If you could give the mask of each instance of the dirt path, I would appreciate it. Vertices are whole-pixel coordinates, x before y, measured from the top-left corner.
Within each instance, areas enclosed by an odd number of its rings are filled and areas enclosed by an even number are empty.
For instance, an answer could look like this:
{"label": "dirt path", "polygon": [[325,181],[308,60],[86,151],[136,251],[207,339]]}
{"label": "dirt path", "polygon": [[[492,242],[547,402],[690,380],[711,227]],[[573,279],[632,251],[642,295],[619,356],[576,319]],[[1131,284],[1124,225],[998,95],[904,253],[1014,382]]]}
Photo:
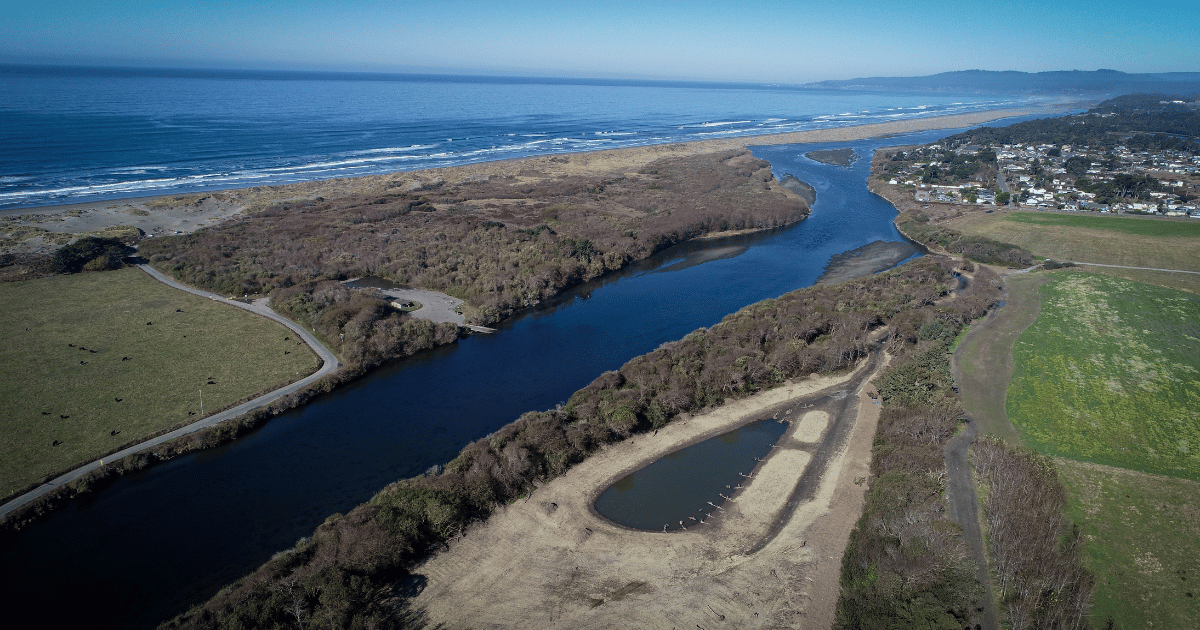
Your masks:
{"label": "dirt path", "polygon": [[1021,443],[1019,434],[1008,418],[1005,409],[1006,396],[1013,369],[1012,351],[1017,337],[1036,320],[1040,307],[1037,289],[1049,278],[1044,274],[1017,273],[1005,276],[1004,306],[993,311],[983,322],[973,323],[970,331],[960,344],[951,359],[951,366],[960,390],[964,405],[973,422],[978,424],[980,435],[993,435],[1013,443]]}
{"label": "dirt path", "polygon": [[[870,451],[879,409],[867,395],[867,382],[884,361],[874,359],[847,376],[803,380],[730,404],[708,414],[678,421],[652,435],[643,435],[611,447],[475,527],[415,571],[425,586],[410,604],[428,628],[759,628],[780,627],[829,628],[834,618],[843,549],[862,508],[863,485],[853,483],[867,477]],[[681,532],[655,533],[626,529],[601,518],[590,508],[596,496],[617,478],[679,448],[761,417],[792,420],[788,433],[755,472],[748,486],[702,524]]]}
{"label": "dirt path", "polygon": [[979,518],[978,499],[968,457],[969,447],[979,434],[998,436],[1006,441],[1019,444],[1021,438],[1005,413],[1006,391],[1012,375],[1012,352],[1016,337],[1035,321],[1040,305],[1036,289],[1048,279],[1043,275],[1032,275],[1024,270],[1006,275],[1003,307],[993,310],[985,320],[974,324],[951,358],[951,366],[965,407],[971,420],[966,429],[948,443],[944,452],[947,469],[947,496],[951,518],[962,526],[964,538],[977,565],[977,579],[984,588],[982,630],[1000,630],[1000,622],[991,585],[985,544]]}
{"label": "dirt path", "polygon": [[1000,630],[1000,623],[991,586],[985,545],[979,520],[977,495],[968,457],[968,449],[976,436],[978,428],[975,423],[969,423],[967,429],[956,436],[945,447],[944,455],[947,467],[947,477],[946,492],[951,518],[963,528],[963,537],[977,566],[976,579],[984,587],[984,595],[980,603],[983,609],[981,617],[982,630]]}
{"label": "dirt path", "polygon": [[103,466],[105,461],[115,462],[129,455],[144,451],[179,437],[217,424],[249,412],[302,389],[337,369],[339,363],[335,355],[322,344],[308,331],[270,309],[265,298],[251,303],[225,299],[221,296],[182,285],[147,265],[139,265],[146,273],[171,287],[218,301],[267,317],[280,323],[305,340],[309,347],[323,362],[318,370],[304,378],[278,389],[226,410],[206,416],[195,422],[114,453],[68,472],[0,506],[0,519],[16,509]]}

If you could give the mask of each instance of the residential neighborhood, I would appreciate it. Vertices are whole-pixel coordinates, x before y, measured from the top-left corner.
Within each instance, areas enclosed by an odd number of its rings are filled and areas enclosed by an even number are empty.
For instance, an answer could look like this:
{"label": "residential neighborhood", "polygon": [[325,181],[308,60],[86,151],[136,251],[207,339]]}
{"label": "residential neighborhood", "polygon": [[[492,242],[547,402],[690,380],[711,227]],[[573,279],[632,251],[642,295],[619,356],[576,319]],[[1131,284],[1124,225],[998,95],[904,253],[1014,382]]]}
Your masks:
{"label": "residential neighborhood", "polygon": [[892,156],[881,177],[893,185],[910,187],[916,201],[982,205],[1013,205],[1028,209],[1146,214],[1200,218],[1200,156],[1179,150],[1136,150],[1123,146],[1102,150],[1080,145],[1023,143],[986,146],[953,141],[899,151]]}

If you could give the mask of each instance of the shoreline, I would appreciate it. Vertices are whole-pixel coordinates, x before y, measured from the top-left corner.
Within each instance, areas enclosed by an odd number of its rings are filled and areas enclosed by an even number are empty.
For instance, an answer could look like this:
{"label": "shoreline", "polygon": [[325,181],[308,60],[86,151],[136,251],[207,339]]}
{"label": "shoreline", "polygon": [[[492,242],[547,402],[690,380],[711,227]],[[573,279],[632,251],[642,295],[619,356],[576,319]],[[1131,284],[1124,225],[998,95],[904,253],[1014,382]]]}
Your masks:
{"label": "shoreline", "polygon": [[[325,180],[194,195],[174,195],[140,198],[140,205],[153,205],[158,200],[197,197],[201,199],[171,209],[195,231],[207,222],[220,223],[233,218],[260,203],[262,192],[276,201],[306,197],[294,194],[308,192],[310,198],[329,188],[343,189],[348,185],[364,183],[394,190],[398,184],[414,187],[445,181],[457,182],[476,181],[501,174],[520,177],[523,171],[528,176],[527,166],[536,165],[546,174],[576,175],[621,172],[666,157],[685,157],[747,147],[781,144],[849,141],[936,129],[946,129],[979,124],[993,120],[1051,110],[1046,108],[999,110],[792,133],[625,148],[563,155],[546,155],[416,171],[409,171],[339,180]],[[4,527],[23,526],[29,510],[39,514],[42,501],[26,501],[28,492],[10,498],[0,519]],[[109,201],[39,207],[35,215],[50,216],[60,213],[83,219],[98,206],[126,211],[132,204],[112,206],[120,201]],[[236,209],[229,199],[235,192],[247,197],[245,205]],[[58,492],[36,497],[50,503],[58,500]],[[144,215],[125,213],[151,221],[160,220],[147,210]],[[93,217],[90,232],[117,224],[96,225]],[[59,487],[74,494],[88,492],[87,488],[72,489]],[[706,235],[712,239],[729,236],[733,233]],[[146,447],[147,441],[131,447],[139,450]],[[0,211],[2,217],[13,211]]]}
{"label": "shoreline", "polygon": [[[483,619],[504,621],[518,628],[560,626],[567,620],[575,627],[645,626],[664,616],[680,626],[713,620],[700,601],[722,601],[721,614],[732,615],[753,627],[767,627],[781,619],[833,621],[841,563],[821,562],[826,554],[839,553],[860,513],[871,443],[880,407],[869,403],[870,381],[888,362],[879,351],[848,372],[803,378],[671,424],[654,435],[640,435],[609,447],[531,493],[527,500],[501,508],[413,568],[413,574],[426,577],[425,587],[410,603],[430,621],[460,628]],[[615,524],[594,512],[595,496],[619,477],[681,448],[758,419],[775,416],[791,424],[775,449],[754,470],[755,480],[727,500],[708,524],[666,533],[638,530]],[[810,403],[832,394],[844,404],[840,419],[812,409]],[[813,498],[798,501],[794,488],[807,487]],[[545,584],[519,577],[532,574],[544,576]],[[767,584],[760,581],[763,574],[774,576]]]}
{"label": "shoreline", "polygon": [[[131,226],[148,237],[191,233],[205,227],[218,225],[276,202],[353,194],[377,194],[385,191],[414,190],[441,182],[456,183],[483,180],[493,176],[520,176],[527,165],[554,176],[583,175],[630,170],[660,158],[693,156],[727,150],[771,145],[833,143],[979,125],[1007,118],[1037,114],[1052,115],[1070,109],[1064,103],[896,121],[754,136],[638,146],[567,154],[548,154],[418,170],[243,188],[220,189],[15,208],[0,210],[0,220],[43,230],[58,241],[70,234],[78,236],[118,226]],[[0,246],[0,252],[29,254],[46,253],[55,245],[38,238]]]}

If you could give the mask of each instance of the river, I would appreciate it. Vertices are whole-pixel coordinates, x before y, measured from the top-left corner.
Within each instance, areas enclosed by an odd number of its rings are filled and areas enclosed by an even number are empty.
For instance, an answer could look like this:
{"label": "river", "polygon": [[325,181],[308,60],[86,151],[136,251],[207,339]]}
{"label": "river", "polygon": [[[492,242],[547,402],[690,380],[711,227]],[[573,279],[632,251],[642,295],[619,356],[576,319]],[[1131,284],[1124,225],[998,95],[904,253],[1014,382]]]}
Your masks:
{"label": "river", "polygon": [[[874,147],[929,142],[953,131],[935,131],[906,137],[821,145],[757,147],[753,153],[771,162],[777,176],[791,173],[816,188],[818,199],[808,220],[784,230],[681,245],[608,277],[581,286],[502,323],[495,335],[477,335],[396,363],[283,416],[226,446],[186,456],[122,479],[88,499],[77,501],[19,534],[0,550],[0,592],[8,610],[32,613],[53,626],[101,628],[149,627],[211,596],[222,585],[244,575],[315,528],[331,513],[347,511],[387,484],[452,459],[465,444],[490,433],[526,411],[552,408],[600,374],[752,303],[813,284],[832,256],[877,240],[902,241],[891,223],[895,208],[866,190],[865,179]],[[849,168],[824,165],[800,156],[807,151],[848,147],[864,157]]]}

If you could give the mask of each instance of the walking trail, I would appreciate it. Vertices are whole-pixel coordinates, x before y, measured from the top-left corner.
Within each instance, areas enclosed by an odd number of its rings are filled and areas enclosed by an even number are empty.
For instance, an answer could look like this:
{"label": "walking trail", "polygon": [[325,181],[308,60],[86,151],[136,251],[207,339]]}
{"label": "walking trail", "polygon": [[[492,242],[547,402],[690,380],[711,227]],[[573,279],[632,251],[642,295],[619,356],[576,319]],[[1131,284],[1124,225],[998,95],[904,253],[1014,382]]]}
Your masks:
{"label": "walking trail", "polygon": [[319,379],[333,372],[339,365],[337,357],[307,330],[274,312],[268,305],[269,298],[262,298],[249,303],[235,300],[228,300],[223,296],[182,285],[147,265],[138,265],[146,273],[171,287],[237,307],[277,321],[290,329],[306,342],[322,361],[320,369],[307,377],[224,411],[207,416],[188,425],[106,456],[62,475],[0,506],[0,520],[9,513],[64,485],[100,468],[105,460],[115,462],[129,455],[145,451],[184,435],[212,426],[241,415],[303,389]]}

